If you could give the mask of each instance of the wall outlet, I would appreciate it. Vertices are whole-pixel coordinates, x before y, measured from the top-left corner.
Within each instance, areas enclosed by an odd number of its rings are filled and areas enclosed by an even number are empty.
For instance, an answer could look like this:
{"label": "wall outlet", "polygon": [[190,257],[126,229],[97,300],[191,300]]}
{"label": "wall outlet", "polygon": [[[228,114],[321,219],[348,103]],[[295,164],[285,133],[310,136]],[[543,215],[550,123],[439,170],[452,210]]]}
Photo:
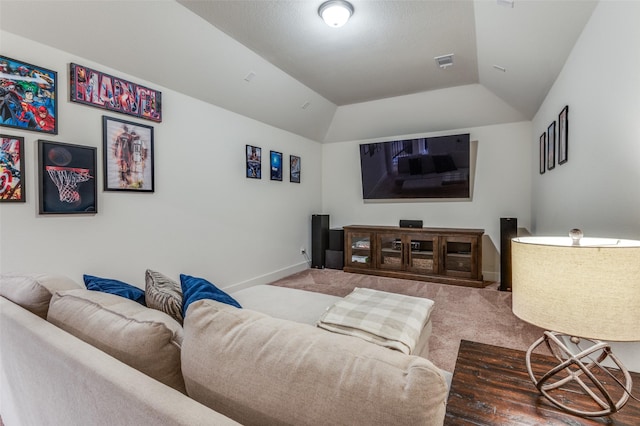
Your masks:
{"label": "wall outlet", "polygon": [[306,253],[306,249],[303,247],[301,247],[300,250],[300,254],[305,255]]}

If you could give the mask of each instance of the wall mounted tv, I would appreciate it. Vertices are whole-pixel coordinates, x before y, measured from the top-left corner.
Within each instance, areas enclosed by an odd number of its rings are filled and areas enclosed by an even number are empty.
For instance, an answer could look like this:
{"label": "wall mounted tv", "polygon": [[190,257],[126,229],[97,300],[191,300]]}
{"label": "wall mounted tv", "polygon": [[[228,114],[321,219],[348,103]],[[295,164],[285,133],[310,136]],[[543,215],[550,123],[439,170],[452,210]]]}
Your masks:
{"label": "wall mounted tv", "polygon": [[365,200],[422,199],[470,199],[471,154],[469,133],[447,136],[399,140],[374,143],[360,144],[360,155],[363,196]]}

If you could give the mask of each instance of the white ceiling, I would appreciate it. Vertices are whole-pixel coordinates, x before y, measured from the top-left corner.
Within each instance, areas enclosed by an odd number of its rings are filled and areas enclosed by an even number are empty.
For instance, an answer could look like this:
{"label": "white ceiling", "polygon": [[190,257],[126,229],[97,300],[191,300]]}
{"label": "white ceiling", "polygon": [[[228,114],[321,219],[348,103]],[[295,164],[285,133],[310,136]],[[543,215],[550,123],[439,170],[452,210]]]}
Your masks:
{"label": "white ceiling", "polygon": [[[595,1],[573,1],[515,0],[512,7],[499,4],[497,0],[474,1],[470,0],[350,0],[355,10],[353,17],[343,28],[331,28],[325,25],[317,14],[318,6],[324,1],[267,1],[263,0],[223,1],[176,0],[180,3],[336,105],[344,105],[475,83],[482,83],[530,119],[535,114],[595,6]],[[444,70],[437,66],[434,57],[454,53],[454,65]],[[507,71],[496,70],[493,65],[498,65]]]}
{"label": "white ceiling", "polygon": [[[316,11],[323,0],[170,0],[14,1],[0,0],[0,29],[43,43],[190,96],[318,141],[323,141],[340,106],[475,84],[482,86],[526,119],[533,117],[557,76],[596,4],[597,0],[516,0],[513,7],[499,5],[497,0],[352,0],[356,13],[343,28],[330,28],[323,23]],[[433,57],[454,53],[454,66],[440,70]],[[245,78],[250,72],[256,74],[249,84]],[[300,107],[308,102],[312,105],[305,111]]]}

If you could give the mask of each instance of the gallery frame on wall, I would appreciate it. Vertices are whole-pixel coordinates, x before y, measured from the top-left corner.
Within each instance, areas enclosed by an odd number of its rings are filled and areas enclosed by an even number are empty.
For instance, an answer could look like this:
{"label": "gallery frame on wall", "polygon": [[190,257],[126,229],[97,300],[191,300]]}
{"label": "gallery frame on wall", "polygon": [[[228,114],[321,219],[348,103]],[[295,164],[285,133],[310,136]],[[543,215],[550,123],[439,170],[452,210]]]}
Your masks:
{"label": "gallery frame on wall", "polygon": [[96,175],[97,149],[94,147],[42,140],[38,140],[39,214],[97,214],[97,190]]}
{"label": "gallery frame on wall", "polygon": [[156,122],[162,122],[162,99],[161,92],[81,65],[70,63],[70,101],[131,116]]}
{"label": "gallery frame on wall", "polygon": [[300,183],[301,179],[301,158],[298,156],[290,155],[290,182],[296,183]]}
{"label": "gallery frame on wall", "polygon": [[558,117],[558,121],[559,125],[558,130],[558,164],[565,164],[568,160],[568,113],[569,109],[568,105],[563,108]]}
{"label": "gallery frame on wall", "polygon": [[283,156],[281,152],[274,151],[270,151],[270,179],[277,181],[282,181],[283,177],[283,173],[282,172],[283,168],[282,161]]}
{"label": "gallery frame on wall", "polygon": [[0,85],[4,90],[2,105],[0,109],[0,126],[32,131],[56,135],[58,133],[57,72],[35,65],[0,55],[0,64],[2,68],[0,75]]}
{"label": "gallery frame on wall", "polygon": [[154,192],[154,177],[155,173],[154,166],[154,128],[151,126],[111,117],[103,116],[103,155],[104,191],[113,191]]}
{"label": "gallery frame on wall", "polygon": [[539,140],[539,172],[540,174],[544,174],[546,170],[546,132],[543,132],[540,137]]}
{"label": "gallery frame on wall", "polygon": [[261,148],[256,146],[250,145],[246,145],[246,177],[254,179],[261,179]]}
{"label": "gallery frame on wall", "polygon": [[547,128],[547,169],[552,170],[555,166],[556,142],[556,123],[555,121]]}
{"label": "gallery frame on wall", "polygon": [[0,134],[0,202],[25,202],[25,186],[24,153],[24,138],[22,137]]}

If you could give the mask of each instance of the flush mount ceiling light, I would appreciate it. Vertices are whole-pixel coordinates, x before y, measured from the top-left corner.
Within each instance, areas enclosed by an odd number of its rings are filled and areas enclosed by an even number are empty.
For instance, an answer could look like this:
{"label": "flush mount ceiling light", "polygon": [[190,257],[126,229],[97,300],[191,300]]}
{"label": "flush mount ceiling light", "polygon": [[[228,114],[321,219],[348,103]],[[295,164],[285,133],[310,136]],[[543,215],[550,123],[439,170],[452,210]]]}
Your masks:
{"label": "flush mount ceiling light", "polygon": [[446,54],[448,55],[443,55],[435,57],[434,58],[440,68],[445,69],[453,65],[453,55],[455,54]]}
{"label": "flush mount ceiling light", "polygon": [[349,2],[342,0],[330,0],[323,3],[318,9],[318,13],[327,25],[337,28],[343,26],[353,14],[354,10],[353,6]]}

